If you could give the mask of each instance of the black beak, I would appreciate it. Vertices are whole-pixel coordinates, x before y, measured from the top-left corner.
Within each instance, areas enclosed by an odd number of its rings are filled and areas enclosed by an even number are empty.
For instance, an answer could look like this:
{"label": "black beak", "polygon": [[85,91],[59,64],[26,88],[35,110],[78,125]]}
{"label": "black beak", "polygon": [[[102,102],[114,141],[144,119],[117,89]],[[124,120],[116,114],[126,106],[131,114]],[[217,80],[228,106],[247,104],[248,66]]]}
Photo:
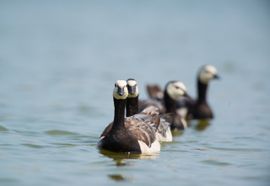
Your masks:
{"label": "black beak", "polygon": [[129,94],[131,94],[132,95],[136,93],[136,86],[128,86],[128,90]]}
{"label": "black beak", "polygon": [[213,77],[213,79],[217,79],[217,80],[221,79],[219,75],[217,74],[216,73]]}
{"label": "black beak", "polygon": [[125,95],[124,94],[124,88],[122,88],[118,87],[118,94],[121,96]]}

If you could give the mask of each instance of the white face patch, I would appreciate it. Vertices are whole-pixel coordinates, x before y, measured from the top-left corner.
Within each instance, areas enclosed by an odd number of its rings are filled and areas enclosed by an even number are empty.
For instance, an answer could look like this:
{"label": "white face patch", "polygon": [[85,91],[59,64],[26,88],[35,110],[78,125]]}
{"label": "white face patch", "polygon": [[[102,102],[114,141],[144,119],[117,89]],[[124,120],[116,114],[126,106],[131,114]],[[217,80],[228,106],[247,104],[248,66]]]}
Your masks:
{"label": "white face patch", "polygon": [[167,91],[169,95],[172,99],[176,101],[180,99],[186,92],[186,88],[184,84],[181,82],[178,81],[170,83],[167,87]]}
{"label": "white face patch", "polygon": [[125,87],[126,85],[127,87],[127,82],[124,80],[117,80],[115,84],[117,86],[121,88]]}
{"label": "white face patch", "polygon": [[[156,133],[156,137],[158,141],[163,142],[172,142],[173,140],[173,139],[172,135],[171,130],[169,125],[166,130],[165,127],[161,132],[157,131]],[[165,135],[164,133],[165,131]]]}
{"label": "white face patch", "polygon": [[177,111],[177,115],[178,113],[182,118],[186,118],[188,111],[189,110],[185,107],[183,108],[177,109],[176,113]]}
{"label": "white face patch", "polygon": [[128,80],[127,83],[129,86],[133,86],[137,85],[137,82],[134,80]]}
{"label": "white face patch", "polygon": [[128,98],[129,96],[129,98],[136,97],[140,94],[139,93],[138,86],[136,80],[130,79],[128,80],[127,81],[128,86],[134,89],[135,89],[133,93],[129,92]]}
{"label": "white face patch", "polygon": [[[128,93],[127,84],[125,80],[118,80],[117,82],[116,80],[115,87],[113,93],[113,97],[116,99],[126,99],[128,97]],[[123,94],[124,95],[120,95],[119,93],[119,89],[121,89]]]}
{"label": "white face patch", "polygon": [[206,65],[200,70],[199,74],[199,78],[201,82],[207,84],[210,80],[214,78],[215,75],[217,75],[217,70],[214,66],[210,65]]}
{"label": "white face patch", "polygon": [[186,87],[182,82],[178,81],[177,80],[174,84],[175,86],[179,88],[185,92],[187,91]]}

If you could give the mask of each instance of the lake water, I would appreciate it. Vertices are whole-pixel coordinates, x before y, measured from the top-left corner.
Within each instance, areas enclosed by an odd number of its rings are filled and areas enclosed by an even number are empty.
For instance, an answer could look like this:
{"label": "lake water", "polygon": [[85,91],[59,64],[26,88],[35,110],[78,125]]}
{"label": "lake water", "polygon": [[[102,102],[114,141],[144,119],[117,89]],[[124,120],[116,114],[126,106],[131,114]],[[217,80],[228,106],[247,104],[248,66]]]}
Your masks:
{"label": "lake water", "polygon": [[[197,1],[49,1],[0,1],[0,185],[6,186],[17,185],[23,186],[38,185],[186,185],[265,185],[270,184],[270,85],[268,81],[270,72],[270,3],[266,1],[206,1],[202,3]],[[96,147],[98,137],[106,125],[112,120],[113,114],[112,92],[115,80],[132,77],[138,80],[141,92],[141,98],[146,98],[144,87],[147,83],[158,83],[163,86],[168,80],[179,79],[185,83],[191,95],[195,96],[195,79],[198,68],[205,63],[215,64],[223,80],[211,82],[209,101],[214,110],[216,117],[207,128],[203,129],[194,124],[181,135],[176,136],[173,142],[163,145],[161,153],[155,157],[124,157],[120,155],[108,156],[101,154]]]}

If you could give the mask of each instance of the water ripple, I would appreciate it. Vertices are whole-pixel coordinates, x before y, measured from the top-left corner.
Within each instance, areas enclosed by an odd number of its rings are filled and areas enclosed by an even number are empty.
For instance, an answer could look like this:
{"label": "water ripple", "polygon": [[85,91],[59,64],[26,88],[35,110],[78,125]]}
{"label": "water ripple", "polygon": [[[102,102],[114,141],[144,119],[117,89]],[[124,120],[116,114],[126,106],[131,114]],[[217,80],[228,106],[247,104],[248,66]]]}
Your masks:
{"label": "water ripple", "polygon": [[207,159],[209,160],[204,160],[200,162],[208,164],[210,165],[223,166],[227,166],[232,165],[230,163],[217,160],[213,159]]}
{"label": "water ripple", "polygon": [[44,148],[44,146],[35,144],[25,143],[21,145],[23,145],[31,148],[37,149]]}
{"label": "water ripple", "polygon": [[263,151],[263,149],[253,148],[239,148],[223,147],[208,147],[215,150],[227,151],[242,152],[259,152]]}
{"label": "water ripple", "polygon": [[78,133],[62,130],[49,130],[45,132],[47,134],[51,136],[75,136],[79,135]]}
{"label": "water ripple", "polygon": [[52,143],[50,144],[56,145],[60,147],[72,147],[79,146],[77,144],[67,143]]}
{"label": "water ripple", "polygon": [[5,184],[11,184],[16,183],[19,181],[17,179],[11,178],[0,178],[0,183]]}

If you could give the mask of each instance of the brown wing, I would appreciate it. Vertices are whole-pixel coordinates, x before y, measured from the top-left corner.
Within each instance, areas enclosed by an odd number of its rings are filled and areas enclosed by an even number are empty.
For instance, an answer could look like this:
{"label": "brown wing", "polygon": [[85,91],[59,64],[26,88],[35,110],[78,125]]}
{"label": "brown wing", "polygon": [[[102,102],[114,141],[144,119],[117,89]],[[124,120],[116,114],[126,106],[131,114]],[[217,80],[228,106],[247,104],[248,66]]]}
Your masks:
{"label": "brown wing", "polygon": [[165,108],[162,102],[152,99],[148,99],[150,100],[139,100],[139,111],[142,111],[146,108],[150,106],[153,106],[158,108],[160,113],[165,113]]}
{"label": "brown wing", "polygon": [[170,123],[170,126],[172,130],[176,129],[181,130],[185,128],[184,118],[182,118],[182,116],[176,113],[167,113],[165,114],[162,115],[163,120],[164,118],[166,122]]}
{"label": "brown wing", "polygon": [[163,98],[163,92],[159,85],[155,84],[149,84],[151,85],[147,85],[146,87],[148,95],[150,98],[158,100],[162,100]]}
{"label": "brown wing", "polygon": [[[159,123],[157,132],[164,137],[166,137],[166,133],[168,129],[169,127],[170,129],[170,123],[168,122],[163,118],[159,118]],[[155,115],[160,115],[159,110],[157,107],[153,106],[150,106],[148,107],[141,112],[144,113],[153,117]]]}
{"label": "brown wing", "polygon": [[148,106],[150,107],[146,107],[143,111],[142,109],[142,113],[144,113],[144,114],[152,116],[160,114],[159,113],[159,108],[158,108],[154,106]]}
{"label": "brown wing", "polygon": [[[159,119],[160,119],[158,115],[159,115],[158,109],[155,107],[151,106],[147,108],[143,110],[144,111],[131,117],[128,118],[132,118],[133,121],[131,123],[130,120],[132,119],[126,119],[127,122],[125,122],[125,126],[128,127],[134,123],[135,122],[134,121],[138,121],[146,122],[156,125],[160,124],[159,123]],[[103,131],[100,137],[105,136],[109,133],[112,127],[113,122],[110,122]],[[156,129],[158,127],[157,125]]]}
{"label": "brown wing", "polygon": [[[142,141],[150,147],[152,143],[156,140],[156,136],[155,134],[158,130],[160,122],[160,119],[159,112],[157,112],[158,109],[154,107],[149,107],[142,112],[138,114],[136,114],[130,117],[125,118],[125,127],[130,134],[131,135],[136,139]],[[111,131],[112,127],[112,123],[110,123],[104,130],[101,135],[100,137],[106,136]]]}
{"label": "brown wing", "polygon": [[138,140],[142,141],[150,147],[152,143],[156,140],[156,136],[155,134],[158,129],[160,118],[158,115],[152,116],[154,117],[144,114],[136,114],[135,116],[129,117],[125,119],[125,126],[129,133],[133,136]]}
{"label": "brown wing", "polygon": [[160,123],[158,129],[158,133],[162,135],[164,137],[166,137],[166,133],[168,129],[169,127],[170,129],[170,123],[165,120],[166,119],[161,118],[160,121]]}

